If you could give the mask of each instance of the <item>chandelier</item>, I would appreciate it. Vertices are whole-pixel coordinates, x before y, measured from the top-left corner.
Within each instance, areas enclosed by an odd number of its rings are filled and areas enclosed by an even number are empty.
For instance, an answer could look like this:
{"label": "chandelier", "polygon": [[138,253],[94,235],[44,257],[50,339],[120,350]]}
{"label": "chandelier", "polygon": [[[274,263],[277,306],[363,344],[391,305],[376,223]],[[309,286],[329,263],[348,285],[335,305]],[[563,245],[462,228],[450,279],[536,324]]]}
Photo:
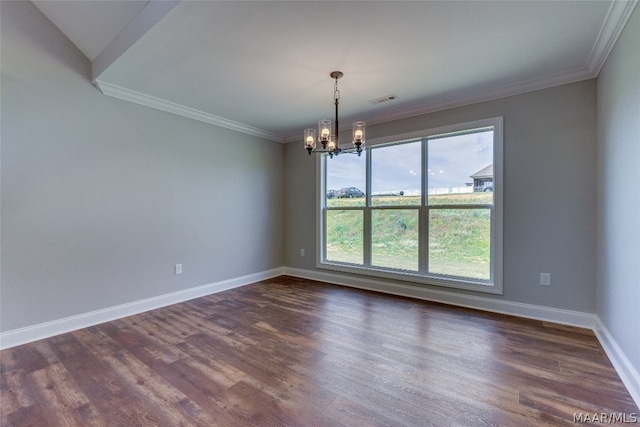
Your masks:
{"label": "chandelier", "polygon": [[[342,150],[339,145],[339,132],[338,109],[340,94],[338,87],[338,81],[344,74],[340,71],[332,71],[329,76],[335,80],[334,89],[335,113],[335,131],[330,120],[320,120],[318,124],[318,130],[311,128],[304,130],[304,145],[310,155],[312,152],[319,153],[328,153],[330,157],[337,156]],[[352,142],[356,153],[360,156],[365,142],[365,123],[361,121],[357,121],[353,123],[352,138]],[[316,137],[318,143],[322,144],[322,149],[316,149]]]}

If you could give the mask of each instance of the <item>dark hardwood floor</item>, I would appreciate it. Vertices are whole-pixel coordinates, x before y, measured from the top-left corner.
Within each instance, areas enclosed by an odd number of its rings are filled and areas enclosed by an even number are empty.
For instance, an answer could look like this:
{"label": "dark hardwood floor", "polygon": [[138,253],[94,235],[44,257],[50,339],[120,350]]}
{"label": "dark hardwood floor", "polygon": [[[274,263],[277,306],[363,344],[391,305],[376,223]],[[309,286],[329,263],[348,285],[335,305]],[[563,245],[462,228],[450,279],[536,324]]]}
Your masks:
{"label": "dark hardwood floor", "polygon": [[380,294],[285,276],[1,351],[1,426],[12,426],[369,426],[498,426],[574,425],[574,413],[625,414],[627,420],[639,411],[591,331]]}

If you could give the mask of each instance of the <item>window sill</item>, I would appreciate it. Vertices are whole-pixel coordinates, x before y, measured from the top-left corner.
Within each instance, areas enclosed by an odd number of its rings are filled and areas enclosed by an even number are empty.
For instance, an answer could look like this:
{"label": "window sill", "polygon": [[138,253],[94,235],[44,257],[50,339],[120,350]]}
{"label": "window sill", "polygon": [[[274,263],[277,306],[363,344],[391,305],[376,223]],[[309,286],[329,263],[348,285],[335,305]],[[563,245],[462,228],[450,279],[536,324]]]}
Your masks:
{"label": "window sill", "polygon": [[320,269],[373,277],[410,282],[422,285],[443,287],[474,291],[477,292],[502,295],[503,293],[501,284],[491,283],[483,281],[475,281],[471,279],[446,277],[442,277],[433,275],[424,275],[407,271],[376,268],[371,268],[353,264],[330,262],[318,262],[316,267]]}

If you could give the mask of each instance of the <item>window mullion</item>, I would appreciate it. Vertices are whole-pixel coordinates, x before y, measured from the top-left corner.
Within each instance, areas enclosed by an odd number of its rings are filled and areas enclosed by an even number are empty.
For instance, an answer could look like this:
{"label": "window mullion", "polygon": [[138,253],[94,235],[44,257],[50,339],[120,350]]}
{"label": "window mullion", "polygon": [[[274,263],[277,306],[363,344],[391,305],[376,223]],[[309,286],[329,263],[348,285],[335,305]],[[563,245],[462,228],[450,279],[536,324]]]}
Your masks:
{"label": "window mullion", "polygon": [[419,240],[418,238],[419,272],[426,274],[428,271],[428,258],[429,254],[428,247],[429,242],[428,229],[428,211],[427,204],[428,198],[427,194],[428,184],[427,180],[428,180],[427,168],[428,162],[427,138],[422,138],[421,143],[422,156],[421,173],[421,205],[419,211]]}
{"label": "window mullion", "polygon": [[364,245],[363,249],[364,267],[371,267],[372,257],[371,251],[372,239],[371,216],[372,207],[365,207],[363,214],[364,215],[363,220],[363,245]]}
{"label": "window mullion", "polygon": [[372,202],[371,187],[372,189],[371,180],[372,150],[368,147],[365,164],[365,193],[366,197],[365,206],[363,213],[363,255],[364,261],[363,259],[364,266],[369,267],[372,265],[371,258],[372,233],[371,222],[371,208]]}

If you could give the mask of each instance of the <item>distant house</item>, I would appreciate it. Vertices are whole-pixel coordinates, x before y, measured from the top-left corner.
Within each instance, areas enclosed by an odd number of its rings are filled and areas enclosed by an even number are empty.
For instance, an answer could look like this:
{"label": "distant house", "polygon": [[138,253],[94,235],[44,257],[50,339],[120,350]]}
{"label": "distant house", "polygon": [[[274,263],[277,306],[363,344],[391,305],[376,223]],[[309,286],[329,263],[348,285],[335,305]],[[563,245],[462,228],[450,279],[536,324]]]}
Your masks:
{"label": "distant house", "polygon": [[473,180],[473,192],[482,192],[493,191],[493,164],[491,164],[486,167],[482,169],[474,174],[470,176]]}

